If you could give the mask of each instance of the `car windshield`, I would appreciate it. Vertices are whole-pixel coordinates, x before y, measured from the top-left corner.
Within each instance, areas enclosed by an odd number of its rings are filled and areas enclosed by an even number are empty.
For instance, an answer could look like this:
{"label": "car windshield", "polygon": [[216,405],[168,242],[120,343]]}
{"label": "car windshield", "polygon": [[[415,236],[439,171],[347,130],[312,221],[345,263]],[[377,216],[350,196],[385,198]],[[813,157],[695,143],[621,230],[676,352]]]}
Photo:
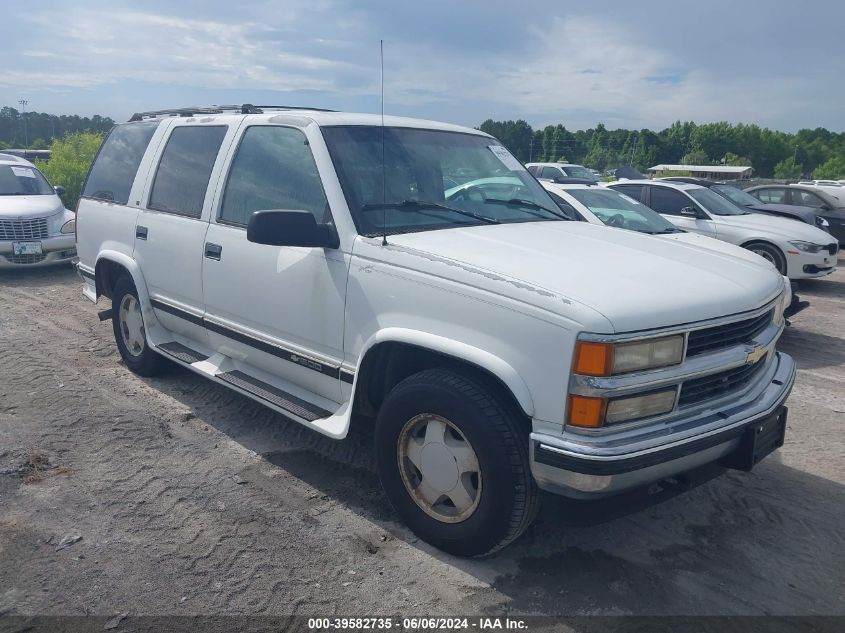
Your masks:
{"label": "car windshield", "polygon": [[577,166],[567,166],[563,167],[568,176],[574,178],[579,178],[591,180],[596,180],[596,175],[590,170],[584,167],[575,165]]}
{"label": "car windshield", "polygon": [[711,191],[710,189],[701,187],[687,190],[686,192],[698,202],[707,211],[716,215],[724,216],[739,215],[745,215],[751,213],[744,208],[738,206],[725,197]]}
{"label": "car windshield", "polygon": [[731,185],[714,185],[711,189],[738,205],[746,207],[760,204],[760,200],[749,194]]}
{"label": "car windshield", "polygon": [[10,196],[15,195],[52,195],[54,191],[39,170],[25,164],[19,165],[0,165],[0,195]]}
{"label": "car windshield", "polygon": [[585,188],[581,189],[567,189],[566,192],[586,207],[606,225],[652,234],[663,234],[683,232],[650,208],[638,202],[626,195],[609,189]]}
{"label": "car windshield", "polygon": [[513,156],[494,139],[480,135],[425,129],[371,126],[324,126],[322,130],[348,205],[359,233],[370,236],[382,234],[415,232],[471,225],[559,220],[566,219],[546,192]]}

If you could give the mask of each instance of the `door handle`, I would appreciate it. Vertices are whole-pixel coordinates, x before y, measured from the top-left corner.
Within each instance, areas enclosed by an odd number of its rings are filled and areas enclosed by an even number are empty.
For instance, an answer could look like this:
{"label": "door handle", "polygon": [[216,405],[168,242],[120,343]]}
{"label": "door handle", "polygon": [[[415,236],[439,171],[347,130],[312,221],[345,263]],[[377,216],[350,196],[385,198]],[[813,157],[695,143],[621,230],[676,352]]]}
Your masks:
{"label": "door handle", "polygon": [[136,232],[135,234],[137,239],[143,240],[147,240],[148,232],[147,227],[136,225]]}
{"label": "door handle", "polygon": [[222,250],[222,246],[217,244],[206,242],[205,247],[205,257],[211,259],[219,261],[221,258]]}

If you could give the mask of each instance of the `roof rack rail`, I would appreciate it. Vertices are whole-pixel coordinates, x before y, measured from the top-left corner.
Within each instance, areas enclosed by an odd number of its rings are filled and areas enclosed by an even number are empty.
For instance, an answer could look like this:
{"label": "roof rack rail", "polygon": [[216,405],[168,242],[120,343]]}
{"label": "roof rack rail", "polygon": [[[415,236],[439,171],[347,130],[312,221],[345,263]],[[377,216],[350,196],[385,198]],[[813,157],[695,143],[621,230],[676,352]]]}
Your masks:
{"label": "roof rack rail", "polygon": [[263,105],[244,104],[240,105],[216,105],[205,107],[196,107],[174,108],[134,113],[130,118],[128,122],[136,122],[144,119],[168,116],[189,117],[204,114],[221,114],[225,112],[234,112],[244,114],[259,114],[267,110],[295,110],[329,112],[335,111],[328,109],[304,106],[270,105]]}

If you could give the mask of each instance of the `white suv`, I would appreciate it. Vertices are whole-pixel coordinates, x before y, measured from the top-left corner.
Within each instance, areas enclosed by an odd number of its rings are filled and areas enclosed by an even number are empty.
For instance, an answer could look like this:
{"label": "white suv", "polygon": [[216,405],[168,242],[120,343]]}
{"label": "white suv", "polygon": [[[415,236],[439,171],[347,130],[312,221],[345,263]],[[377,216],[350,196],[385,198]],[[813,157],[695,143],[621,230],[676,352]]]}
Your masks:
{"label": "white suv", "polygon": [[117,347],[126,365],[141,375],[155,374],[165,357],[330,437],[343,439],[352,422],[374,424],[376,462],[387,496],[403,520],[426,541],[457,555],[483,555],[501,548],[522,533],[534,517],[540,488],[576,498],[607,496],[718,461],[745,470],[784,442],[786,402],[795,377],[792,358],[775,350],[791,289],[774,269],[634,233],[567,220],[541,186],[497,140],[477,130],[411,119],[301,110],[264,111],[245,105],[241,110],[166,111],[141,114],[111,131],[89,173],[78,212],[80,271],[88,299],[109,298]]}
{"label": "white suv", "polygon": [[0,153],[0,269],[31,267],[71,262],[76,256],[74,232],[74,214],[65,208],[58,194],[62,191],[61,187],[52,188],[41,172],[30,162],[13,155]]}
{"label": "white suv", "polygon": [[593,171],[583,166],[579,165],[564,163],[536,163],[530,162],[525,164],[528,171],[541,180],[548,180],[569,179],[573,178],[595,182],[599,179]]}
{"label": "white suv", "polygon": [[625,180],[611,183],[607,186],[649,206],[680,228],[741,246],[770,261],[780,273],[793,280],[820,277],[831,274],[837,265],[838,243],[830,234],[818,228],[796,220],[753,213],[705,187],[693,184],[660,180]]}

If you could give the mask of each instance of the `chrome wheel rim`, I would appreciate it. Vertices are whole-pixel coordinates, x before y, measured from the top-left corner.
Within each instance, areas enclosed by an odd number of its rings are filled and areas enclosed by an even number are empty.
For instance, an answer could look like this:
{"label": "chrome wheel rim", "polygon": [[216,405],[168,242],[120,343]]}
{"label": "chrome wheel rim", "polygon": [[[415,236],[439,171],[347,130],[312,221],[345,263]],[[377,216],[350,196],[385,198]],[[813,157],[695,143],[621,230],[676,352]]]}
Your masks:
{"label": "chrome wheel rim", "polygon": [[437,520],[446,523],[459,523],[469,518],[477,508],[481,497],[482,475],[477,455],[469,442],[461,431],[447,419],[433,414],[421,414],[411,419],[404,425],[399,437],[397,454],[399,469],[407,492],[420,509]]}
{"label": "chrome wheel rim", "polygon": [[145,344],[145,330],[138,300],[133,295],[125,295],[120,304],[118,312],[119,328],[125,346],[130,355],[134,357],[140,356],[143,353]]}

